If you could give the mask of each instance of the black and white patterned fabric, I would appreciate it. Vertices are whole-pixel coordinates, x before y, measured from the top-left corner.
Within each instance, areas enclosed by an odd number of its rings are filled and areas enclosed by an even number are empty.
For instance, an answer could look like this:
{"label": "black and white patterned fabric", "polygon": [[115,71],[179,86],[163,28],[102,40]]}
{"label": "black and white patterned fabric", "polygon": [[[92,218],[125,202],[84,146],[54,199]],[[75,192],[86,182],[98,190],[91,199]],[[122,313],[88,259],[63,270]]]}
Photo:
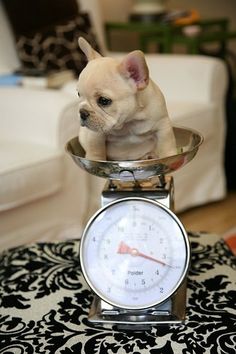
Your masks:
{"label": "black and white patterned fabric", "polygon": [[100,52],[98,42],[91,22],[89,13],[80,12],[79,2],[76,0],[39,0],[35,1],[29,0],[1,0],[12,28],[15,37],[16,47],[21,64],[20,70],[23,74],[35,76],[40,75],[44,76],[51,73],[60,71],[71,70],[77,78],[87,63],[87,59],[83,52],[79,49],[78,40],[80,36],[84,37],[96,50]]}
{"label": "black and white patterned fabric", "polygon": [[73,353],[94,354],[124,353],[141,354],[201,354],[205,353],[216,354],[235,354],[236,344],[236,295],[235,280],[236,260],[224,242],[217,235],[199,234],[189,234],[191,243],[192,254],[191,267],[188,278],[187,311],[187,318],[185,323],[181,325],[163,326],[154,326],[147,330],[139,332],[119,330],[115,325],[111,328],[95,327],[87,321],[87,317],[93,296],[82,276],[79,259],[79,241],[75,240],[56,243],[42,243],[19,247],[2,253],[0,260],[0,353],[8,354],[12,353],[17,354],[39,353],[46,354],[69,354]]}
{"label": "black and white patterned fabric", "polygon": [[22,65],[22,70],[26,72],[31,69],[36,69],[43,73],[48,73],[69,70],[73,71],[76,78],[87,64],[87,60],[84,54],[79,48],[78,39],[81,36],[85,38],[97,51],[100,51],[97,43],[96,36],[93,31],[88,14],[86,13],[81,13],[74,18],[63,23],[52,26],[48,28],[39,30],[33,33],[17,36],[16,41],[16,45]]}

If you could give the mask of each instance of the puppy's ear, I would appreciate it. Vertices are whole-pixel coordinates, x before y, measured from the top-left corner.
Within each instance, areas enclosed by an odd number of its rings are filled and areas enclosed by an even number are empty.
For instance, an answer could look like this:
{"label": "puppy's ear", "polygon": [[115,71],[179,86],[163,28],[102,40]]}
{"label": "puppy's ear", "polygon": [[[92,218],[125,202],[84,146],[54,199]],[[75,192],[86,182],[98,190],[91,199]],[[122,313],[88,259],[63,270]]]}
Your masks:
{"label": "puppy's ear", "polygon": [[145,59],[144,55],[142,51],[137,50],[130,53],[124,58],[120,64],[118,69],[121,74],[122,75],[127,78],[131,78],[134,82],[138,90],[142,90],[143,89],[148,85],[149,79],[149,72]]}
{"label": "puppy's ear", "polygon": [[83,37],[79,37],[78,41],[80,49],[81,49],[86,56],[88,60],[88,61],[101,57],[101,55],[91,47],[91,46]]}

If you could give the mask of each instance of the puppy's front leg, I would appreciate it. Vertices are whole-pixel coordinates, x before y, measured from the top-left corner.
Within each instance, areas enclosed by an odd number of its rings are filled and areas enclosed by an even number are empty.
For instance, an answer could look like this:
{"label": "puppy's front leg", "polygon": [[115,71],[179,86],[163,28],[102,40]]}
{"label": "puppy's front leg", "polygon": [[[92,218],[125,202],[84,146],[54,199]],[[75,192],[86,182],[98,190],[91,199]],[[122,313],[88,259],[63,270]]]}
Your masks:
{"label": "puppy's front leg", "polygon": [[166,157],[177,154],[177,150],[176,141],[173,130],[171,124],[164,123],[162,126],[160,126],[157,132],[157,153],[160,159],[161,158]]}
{"label": "puppy's front leg", "polygon": [[90,160],[106,160],[106,141],[105,136],[104,134],[92,131],[85,127],[80,127],[79,136],[79,141],[86,153],[86,158]]}

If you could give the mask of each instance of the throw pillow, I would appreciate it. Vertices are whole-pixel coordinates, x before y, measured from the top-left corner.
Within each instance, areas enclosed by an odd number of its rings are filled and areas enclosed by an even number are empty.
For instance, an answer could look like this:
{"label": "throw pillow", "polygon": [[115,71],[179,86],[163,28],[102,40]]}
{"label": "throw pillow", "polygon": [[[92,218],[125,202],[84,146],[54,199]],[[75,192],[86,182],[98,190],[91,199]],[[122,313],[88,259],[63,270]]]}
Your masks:
{"label": "throw pillow", "polygon": [[99,50],[96,40],[89,23],[89,19],[87,14],[80,14],[75,18],[64,23],[47,28],[44,28],[28,35],[17,36],[16,43],[20,59],[25,71],[28,69],[37,69],[42,72],[48,73],[54,71],[59,71],[68,69],[73,71],[76,76],[82,71],[87,62],[85,57],[78,47],[78,37],[81,36],[85,37],[91,44],[93,46]]}
{"label": "throw pillow", "polygon": [[[38,72],[42,74],[71,69],[77,77],[86,64],[87,60],[78,46],[78,37],[83,36],[90,42],[93,47],[100,51],[90,21],[88,14],[84,13],[79,13],[76,0],[39,0],[32,2],[36,5],[38,16],[37,16],[31,0],[4,0],[6,9],[14,30],[18,54],[22,64],[22,71],[29,74]],[[22,22],[15,18],[15,10],[19,9],[19,3],[26,5],[26,3],[31,4],[23,16],[24,21]]]}

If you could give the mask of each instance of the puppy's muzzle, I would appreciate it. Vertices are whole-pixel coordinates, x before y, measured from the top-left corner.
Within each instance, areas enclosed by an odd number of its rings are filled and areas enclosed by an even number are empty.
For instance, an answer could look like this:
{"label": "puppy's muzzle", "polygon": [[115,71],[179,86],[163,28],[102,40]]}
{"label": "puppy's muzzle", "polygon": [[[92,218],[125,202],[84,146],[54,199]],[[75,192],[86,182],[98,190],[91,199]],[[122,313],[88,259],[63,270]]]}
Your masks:
{"label": "puppy's muzzle", "polygon": [[90,115],[90,114],[87,110],[83,109],[82,109],[78,112],[80,112],[81,124],[81,125],[85,125],[86,122]]}

